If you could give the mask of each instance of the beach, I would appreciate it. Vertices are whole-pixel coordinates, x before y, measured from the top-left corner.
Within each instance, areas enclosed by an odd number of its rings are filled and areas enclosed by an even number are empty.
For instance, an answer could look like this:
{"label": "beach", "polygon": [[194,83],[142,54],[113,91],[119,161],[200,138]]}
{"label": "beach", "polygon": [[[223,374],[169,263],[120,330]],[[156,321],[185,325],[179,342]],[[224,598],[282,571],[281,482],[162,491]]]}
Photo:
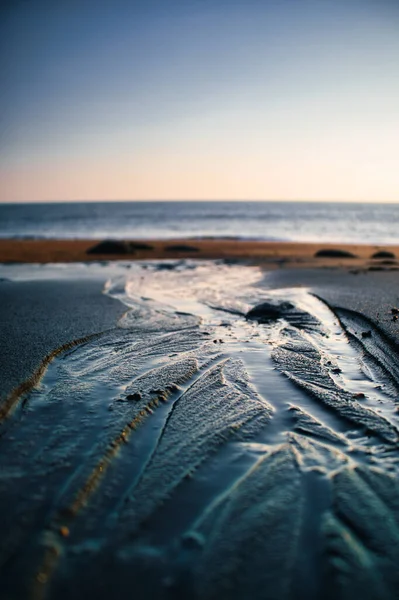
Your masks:
{"label": "beach", "polygon": [[267,263],[271,269],[274,265],[281,266],[358,266],[363,268],[378,267],[388,270],[399,266],[399,245],[386,246],[374,244],[355,244],[282,242],[259,241],[236,239],[191,239],[177,238],[165,240],[142,239],[136,240],[118,240],[84,239],[74,240],[0,239],[0,263],[52,263],[95,262],[103,260],[139,260],[191,258],[196,259],[229,259],[252,260]]}
{"label": "beach", "polygon": [[0,516],[1,520],[0,569],[4,598],[107,598],[134,592],[135,598],[261,599],[376,598],[396,599],[399,586],[397,567],[399,540],[398,478],[399,404],[399,246],[240,241],[231,239],[99,240],[0,240],[0,286],[2,358],[0,400]]}
{"label": "beach", "polygon": [[396,155],[399,129],[399,1],[164,1],[88,0],[84,2],[3,2],[0,23],[3,69],[0,211],[0,600],[399,600],[399,172]]}

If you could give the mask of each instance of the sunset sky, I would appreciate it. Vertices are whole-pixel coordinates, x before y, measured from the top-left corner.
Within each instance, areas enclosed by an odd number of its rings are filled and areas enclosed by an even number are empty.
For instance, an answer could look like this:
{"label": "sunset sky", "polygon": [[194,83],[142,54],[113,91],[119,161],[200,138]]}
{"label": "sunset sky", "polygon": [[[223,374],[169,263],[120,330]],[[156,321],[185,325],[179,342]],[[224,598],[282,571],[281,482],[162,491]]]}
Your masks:
{"label": "sunset sky", "polygon": [[0,201],[84,200],[91,199],[277,199],[399,201],[399,2],[395,0],[62,0],[9,0],[1,4],[0,46],[1,60]]}

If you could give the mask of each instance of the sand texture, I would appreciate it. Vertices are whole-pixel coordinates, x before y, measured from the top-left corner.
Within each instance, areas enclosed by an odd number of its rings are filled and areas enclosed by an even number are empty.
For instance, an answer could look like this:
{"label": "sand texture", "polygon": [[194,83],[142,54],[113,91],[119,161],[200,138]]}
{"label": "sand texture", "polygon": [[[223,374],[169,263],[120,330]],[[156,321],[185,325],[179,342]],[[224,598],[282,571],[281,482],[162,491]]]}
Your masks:
{"label": "sand texture", "polygon": [[[350,304],[343,282],[341,297],[336,281],[330,289],[322,277],[320,287],[302,287],[268,276],[263,267],[210,260],[139,261],[112,275],[110,267],[102,299],[123,309],[119,315],[111,308],[114,327],[103,317],[90,325],[86,336],[64,347],[47,362],[32,388],[2,399],[0,418],[0,580],[5,599],[102,599],[130,595],[139,599],[256,600],[341,599],[395,600],[399,589],[399,377],[398,344],[394,329],[381,325],[373,313]],[[388,277],[387,299],[396,273],[378,273]],[[97,311],[108,311],[106,303],[93,303]]]}

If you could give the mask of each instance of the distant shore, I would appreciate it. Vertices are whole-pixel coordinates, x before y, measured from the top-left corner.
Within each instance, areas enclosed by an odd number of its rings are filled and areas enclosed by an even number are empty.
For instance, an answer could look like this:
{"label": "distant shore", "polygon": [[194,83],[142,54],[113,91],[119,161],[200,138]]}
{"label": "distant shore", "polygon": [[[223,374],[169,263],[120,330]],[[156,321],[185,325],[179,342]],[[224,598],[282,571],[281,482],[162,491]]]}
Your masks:
{"label": "distant shore", "polygon": [[399,246],[387,246],[350,244],[253,241],[226,239],[189,239],[122,241],[90,240],[28,240],[0,239],[0,263],[63,263],[123,260],[178,259],[188,258],[199,259],[231,259],[248,260],[267,264],[270,268],[286,266],[310,267],[345,266],[352,268],[392,269],[399,268]]}

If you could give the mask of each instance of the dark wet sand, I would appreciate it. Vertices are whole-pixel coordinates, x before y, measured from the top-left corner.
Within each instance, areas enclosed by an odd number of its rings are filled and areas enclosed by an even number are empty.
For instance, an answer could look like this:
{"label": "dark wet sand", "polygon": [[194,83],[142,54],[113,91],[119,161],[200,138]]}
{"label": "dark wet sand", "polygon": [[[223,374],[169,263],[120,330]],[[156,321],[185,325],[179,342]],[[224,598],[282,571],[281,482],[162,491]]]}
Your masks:
{"label": "dark wet sand", "polygon": [[39,366],[44,357],[64,344],[80,338],[113,328],[118,318],[126,311],[126,306],[102,293],[105,281],[101,280],[61,280],[41,281],[0,281],[0,344],[2,357],[0,363],[0,398],[2,399],[16,386],[30,377]]}
{"label": "dark wet sand", "polygon": [[[146,265],[126,271],[134,283],[128,311],[116,298],[125,297],[117,277],[108,297],[101,293],[106,278],[64,277],[35,281],[4,281],[0,283],[2,367],[2,395],[31,375],[45,355],[78,338],[82,341],[50,363],[39,385],[3,415],[0,431],[0,571],[5,598],[41,600],[106,599],[131,593],[140,600],[247,600],[310,600],[329,599],[396,600],[399,587],[399,508],[398,321],[392,321],[392,308],[399,307],[399,271],[353,273],[347,268],[263,269],[263,281],[252,278],[255,269],[219,263],[204,271],[188,263]],[[281,319],[255,320],[266,309],[251,310],[265,299],[282,306]],[[170,294],[173,310],[163,310],[163,296]],[[102,331],[103,336],[81,340]],[[220,270],[212,281],[212,269]],[[11,280],[14,267],[7,268]]]}
{"label": "dark wet sand", "polygon": [[380,272],[374,272],[366,271],[355,274],[343,269],[303,269],[299,271],[294,269],[269,271],[265,278],[266,285],[272,288],[294,287],[296,286],[309,287],[312,292],[318,295],[334,307],[343,307],[363,314],[381,327],[395,342],[399,344],[399,318],[393,320],[392,308],[399,308],[399,272],[392,271]]}
{"label": "dark wet sand", "polygon": [[[102,293],[105,280],[79,279],[74,280],[18,281],[0,281],[0,346],[2,350],[2,359],[0,363],[0,398],[4,397],[16,386],[30,377],[46,355],[68,342],[112,328],[126,309],[124,305]],[[265,286],[270,289],[299,286],[306,287],[333,306],[344,307],[361,313],[375,322],[399,345],[399,320],[392,320],[391,308],[399,306],[399,272],[394,271],[376,272],[365,271],[355,275],[347,269],[282,269],[266,271]]]}

